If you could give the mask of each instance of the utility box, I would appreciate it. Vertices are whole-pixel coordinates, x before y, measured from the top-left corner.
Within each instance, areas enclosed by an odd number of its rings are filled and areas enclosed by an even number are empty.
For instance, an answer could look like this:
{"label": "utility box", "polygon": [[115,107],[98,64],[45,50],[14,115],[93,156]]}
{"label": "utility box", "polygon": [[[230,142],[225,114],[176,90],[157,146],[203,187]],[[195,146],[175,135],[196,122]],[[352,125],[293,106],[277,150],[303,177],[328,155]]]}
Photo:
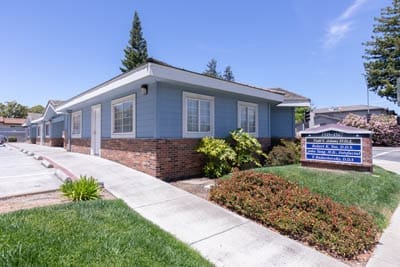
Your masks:
{"label": "utility box", "polygon": [[373,168],[372,159],[372,132],[367,130],[351,127],[335,124],[329,124],[322,126],[308,129],[304,131],[300,132],[301,136],[301,166],[324,168],[347,170],[366,171],[372,172]]}

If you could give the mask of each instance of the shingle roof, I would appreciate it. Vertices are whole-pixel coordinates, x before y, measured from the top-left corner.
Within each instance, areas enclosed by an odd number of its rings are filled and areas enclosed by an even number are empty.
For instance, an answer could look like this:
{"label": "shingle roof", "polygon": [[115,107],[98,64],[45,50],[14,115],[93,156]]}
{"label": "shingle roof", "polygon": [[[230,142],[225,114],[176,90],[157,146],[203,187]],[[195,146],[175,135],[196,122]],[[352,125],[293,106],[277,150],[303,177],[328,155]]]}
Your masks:
{"label": "shingle roof", "polygon": [[0,123],[2,123],[8,125],[21,125],[25,122],[25,118],[14,118],[0,117]]}
{"label": "shingle roof", "polygon": [[66,101],[58,100],[49,100],[48,102],[55,108],[60,105],[64,103]]}
{"label": "shingle roof", "polygon": [[310,102],[310,99],[295,93],[287,90],[286,89],[278,88],[269,88],[268,90],[275,92],[284,94],[284,101],[291,102],[297,102],[299,101]]}
{"label": "shingle roof", "polygon": [[[351,105],[349,106],[342,106],[325,108],[315,109],[314,112],[317,113],[329,113],[346,112],[357,111],[368,110],[368,105]],[[385,110],[385,108],[376,106],[369,106],[369,110]]]}

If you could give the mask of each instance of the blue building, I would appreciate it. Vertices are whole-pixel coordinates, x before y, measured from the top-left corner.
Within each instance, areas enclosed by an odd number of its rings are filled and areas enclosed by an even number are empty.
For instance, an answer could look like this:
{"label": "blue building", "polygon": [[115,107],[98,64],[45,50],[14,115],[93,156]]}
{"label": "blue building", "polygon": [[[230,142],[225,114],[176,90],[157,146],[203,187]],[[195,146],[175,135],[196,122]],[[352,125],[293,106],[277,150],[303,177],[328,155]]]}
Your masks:
{"label": "blue building", "polygon": [[299,106],[309,106],[311,100],[282,89],[265,89],[235,82],[231,82],[175,67],[150,58],[146,63],[130,71],[116,77],[61,103],[48,103],[44,116],[32,123],[40,140],[35,143],[48,144],[53,139],[64,138],[63,144],[70,151],[90,154],[114,160],[133,168],[163,179],[173,179],[201,174],[202,163],[201,156],[194,151],[203,136],[226,137],[234,129],[241,128],[258,138],[264,148],[269,147],[272,137],[285,138],[293,138],[295,134],[294,107]]}

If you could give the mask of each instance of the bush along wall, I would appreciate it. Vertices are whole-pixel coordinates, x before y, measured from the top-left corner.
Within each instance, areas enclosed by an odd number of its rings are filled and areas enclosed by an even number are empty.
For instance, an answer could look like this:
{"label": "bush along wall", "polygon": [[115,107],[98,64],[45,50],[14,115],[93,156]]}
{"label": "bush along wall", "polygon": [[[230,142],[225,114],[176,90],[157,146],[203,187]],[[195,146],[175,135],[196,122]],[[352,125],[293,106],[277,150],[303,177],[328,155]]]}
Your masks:
{"label": "bush along wall", "polygon": [[237,130],[230,132],[230,136],[225,139],[218,139],[210,137],[204,137],[201,141],[199,146],[196,151],[205,155],[206,163],[203,169],[204,174],[208,177],[220,177],[231,172],[234,167],[240,169],[247,169],[253,167],[261,167],[260,159],[266,157],[261,148],[261,145],[255,137],[245,132],[241,129],[237,129]]}
{"label": "bush along wall", "polygon": [[312,193],[307,188],[302,188],[275,175],[250,171],[234,172],[230,179],[218,180],[217,184],[210,192],[210,199],[215,202],[248,218],[275,229],[284,234],[307,243],[319,249],[347,259],[353,259],[358,255],[371,250],[375,243],[378,229],[372,217],[365,212],[356,207],[347,207],[333,201],[329,198]]}

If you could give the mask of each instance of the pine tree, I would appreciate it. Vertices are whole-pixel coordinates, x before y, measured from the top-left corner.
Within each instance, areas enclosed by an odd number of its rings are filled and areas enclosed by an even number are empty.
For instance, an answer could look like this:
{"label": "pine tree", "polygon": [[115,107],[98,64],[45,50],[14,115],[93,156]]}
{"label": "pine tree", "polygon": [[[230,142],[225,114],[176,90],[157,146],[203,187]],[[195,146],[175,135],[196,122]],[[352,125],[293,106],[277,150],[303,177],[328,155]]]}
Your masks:
{"label": "pine tree", "polygon": [[123,68],[122,66],[120,69],[123,72],[127,72],[142,64],[146,61],[148,57],[147,50],[147,43],[143,36],[141,24],[139,17],[137,12],[135,10],[134,17],[132,27],[130,34],[130,38],[128,46],[124,49],[125,57],[122,61]]}
{"label": "pine tree", "polygon": [[211,59],[207,65],[206,70],[202,73],[208,76],[217,78],[221,78],[220,74],[217,71],[217,61],[215,59]]}
{"label": "pine tree", "polygon": [[392,6],[381,9],[381,14],[379,18],[375,18],[376,23],[374,26],[372,40],[364,43],[366,47],[365,51],[366,55],[362,58],[366,59],[364,65],[368,89],[376,93],[382,97],[386,97],[389,101],[396,102],[397,100],[396,89],[396,81],[399,76],[400,78],[400,0],[392,0]]}
{"label": "pine tree", "polygon": [[227,66],[225,69],[223,76],[223,79],[229,81],[233,81],[235,80],[234,77],[233,73],[230,66]]}

